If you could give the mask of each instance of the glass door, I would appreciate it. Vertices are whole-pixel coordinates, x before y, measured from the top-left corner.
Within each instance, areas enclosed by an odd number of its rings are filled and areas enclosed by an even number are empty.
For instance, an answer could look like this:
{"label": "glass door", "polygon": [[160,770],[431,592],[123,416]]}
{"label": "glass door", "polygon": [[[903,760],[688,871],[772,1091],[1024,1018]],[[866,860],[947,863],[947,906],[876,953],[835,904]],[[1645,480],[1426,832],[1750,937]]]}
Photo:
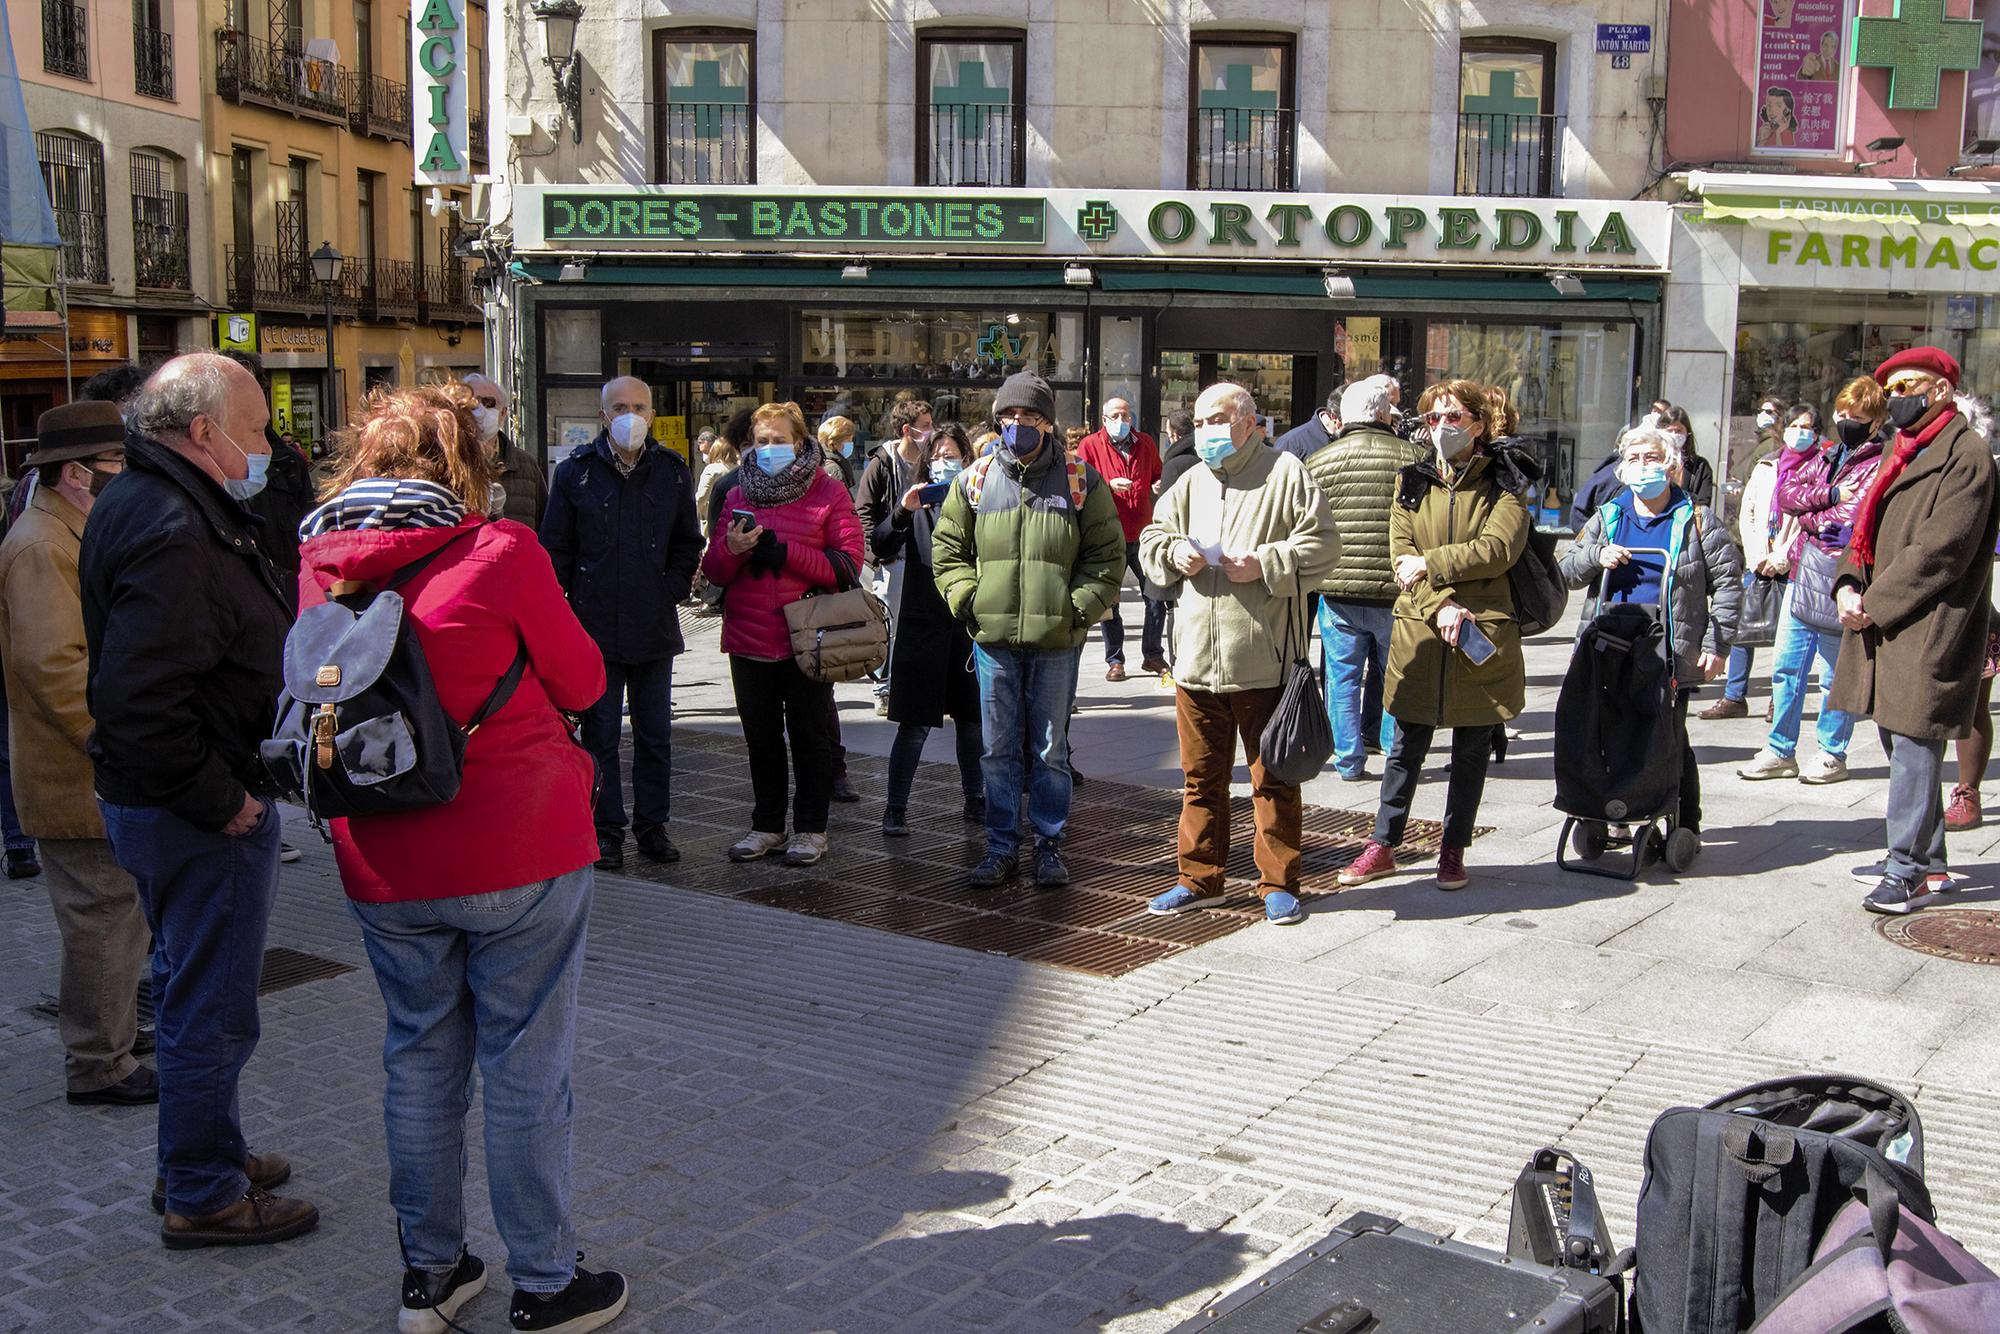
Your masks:
{"label": "glass door", "polygon": [[1247,389],[1255,400],[1259,417],[1273,438],[1289,430],[1319,405],[1312,403],[1318,358],[1286,353],[1237,352],[1203,352],[1164,350],[1159,356],[1161,395],[1160,410],[1162,419],[1178,409],[1191,410],[1202,389],[1221,380],[1236,383]]}

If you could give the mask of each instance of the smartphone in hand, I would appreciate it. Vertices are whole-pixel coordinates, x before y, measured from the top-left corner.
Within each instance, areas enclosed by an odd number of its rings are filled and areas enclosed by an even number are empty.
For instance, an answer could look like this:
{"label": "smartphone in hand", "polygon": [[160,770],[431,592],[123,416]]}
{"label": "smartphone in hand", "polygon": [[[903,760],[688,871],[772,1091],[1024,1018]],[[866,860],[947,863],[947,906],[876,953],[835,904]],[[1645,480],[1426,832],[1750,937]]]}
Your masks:
{"label": "smartphone in hand", "polygon": [[918,493],[919,503],[925,506],[934,506],[944,501],[950,492],[951,482],[938,482],[923,486]]}
{"label": "smartphone in hand", "polygon": [[1457,646],[1475,666],[1482,665],[1491,660],[1497,652],[1497,647],[1471,617],[1467,616],[1461,621]]}
{"label": "smartphone in hand", "polygon": [[753,511],[741,509],[732,509],[731,514],[734,525],[746,531],[757,526],[757,518]]}

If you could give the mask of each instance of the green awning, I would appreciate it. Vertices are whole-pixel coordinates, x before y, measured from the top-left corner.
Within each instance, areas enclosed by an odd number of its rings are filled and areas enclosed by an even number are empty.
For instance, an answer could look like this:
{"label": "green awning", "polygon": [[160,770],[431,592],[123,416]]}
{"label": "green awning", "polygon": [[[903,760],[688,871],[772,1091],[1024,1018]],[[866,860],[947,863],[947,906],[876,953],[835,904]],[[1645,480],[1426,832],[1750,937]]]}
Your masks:
{"label": "green awning", "polygon": [[514,266],[525,276],[562,286],[602,285],[717,286],[791,288],[839,287],[860,290],[875,288],[956,288],[979,289],[1064,288],[1061,267],[1047,267],[1037,270],[976,268],[960,269],[921,269],[873,264],[866,278],[843,279],[840,267],[773,267],[697,265],[591,264],[580,283],[560,283],[561,264],[521,263]]}
{"label": "green awning", "polygon": [[[1513,274],[1477,275],[1450,270],[1438,277],[1410,276],[1349,270],[1345,274],[1353,280],[1356,299],[1466,300],[1560,302],[1617,300],[1648,302],[1660,301],[1659,280],[1643,278],[1595,278],[1579,273],[1585,290],[1576,296],[1559,295],[1545,277]],[[1105,292],[1175,291],[1305,296],[1325,298],[1323,279],[1318,273],[1261,274],[1231,271],[1180,270],[1150,271],[1106,270],[1100,275]]]}

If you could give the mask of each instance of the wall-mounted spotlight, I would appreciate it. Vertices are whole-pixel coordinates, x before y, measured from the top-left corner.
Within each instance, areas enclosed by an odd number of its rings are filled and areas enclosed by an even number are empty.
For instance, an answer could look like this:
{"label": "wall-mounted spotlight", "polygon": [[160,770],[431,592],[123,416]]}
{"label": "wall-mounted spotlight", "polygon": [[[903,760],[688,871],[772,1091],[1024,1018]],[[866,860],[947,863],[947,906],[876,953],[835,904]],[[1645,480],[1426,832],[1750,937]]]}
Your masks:
{"label": "wall-mounted spotlight", "polygon": [[1565,297],[1582,296],[1585,292],[1585,285],[1576,275],[1562,271],[1553,271],[1546,275],[1551,285],[1558,294]]}
{"label": "wall-mounted spotlight", "polygon": [[1323,270],[1322,277],[1324,289],[1328,298],[1334,300],[1352,300],[1356,294],[1355,284],[1352,278],[1335,267]]}
{"label": "wall-mounted spotlight", "polygon": [[1094,279],[1093,271],[1087,266],[1080,264],[1071,264],[1064,266],[1063,279],[1066,285],[1084,287],[1092,286]]}
{"label": "wall-mounted spotlight", "polygon": [[870,269],[866,263],[855,262],[844,265],[841,271],[841,278],[845,281],[864,281],[869,277]]}

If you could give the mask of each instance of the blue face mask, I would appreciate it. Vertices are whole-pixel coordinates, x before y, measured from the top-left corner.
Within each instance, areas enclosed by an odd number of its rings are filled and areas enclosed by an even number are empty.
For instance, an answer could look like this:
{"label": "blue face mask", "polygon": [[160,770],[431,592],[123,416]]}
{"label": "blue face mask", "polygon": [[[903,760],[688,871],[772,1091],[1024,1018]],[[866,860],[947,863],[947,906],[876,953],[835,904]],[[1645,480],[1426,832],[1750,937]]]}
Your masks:
{"label": "blue face mask", "polygon": [[963,470],[964,464],[958,460],[940,460],[932,460],[929,466],[929,475],[932,483],[949,483]]}
{"label": "blue face mask", "polygon": [[855,445],[854,441],[850,440],[841,445],[840,451],[843,458],[851,458],[855,449]]}
{"label": "blue face mask", "polygon": [[1018,457],[1025,457],[1033,454],[1042,444],[1044,437],[1040,429],[1028,423],[1015,421],[1001,423],[1000,433],[1003,446]]}
{"label": "blue face mask", "polygon": [[1654,499],[1667,489],[1669,482],[1668,470],[1664,464],[1652,463],[1629,467],[1623,470],[1623,479],[1636,497],[1649,500]]}
{"label": "blue face mask", "polygon": [[1792,451],[1804,453],[1812,450],[1818,443],[1816,434],[1811,428],[1797,427],[1786,430],[1785,442]]}
{"label": "blue face mask", "polygon": [[248,470],[246,477],[239,479],[225,479],[223,485],[225,493],[240,501],[247,501],[265,489],[270,461],[270,453],[251,453],[245,450],[228,433],[217,426],[218,433],[243,455]]}
{"label": "blue face mask", "polygon": [[1197,453],[1204,463],[1211,468],[1216,468],[1237,451],[1230,426],[1226,424],[1198,426],[1195,444]]}
{"label": "blue face mask", "polygon": [[1117,442],[1125,440],[1131,431],[1131,422],[1123,419],[1110,419],[1105,422],[1105,430],[1112,441]]}
{"label": "blue face mask", "polygon": [[776,475],[792,465],[796,458],[797,453],[796,446],[788,444],[781,445],[759,445],[754,448],[754,459],[759,469],[768,475]]}

